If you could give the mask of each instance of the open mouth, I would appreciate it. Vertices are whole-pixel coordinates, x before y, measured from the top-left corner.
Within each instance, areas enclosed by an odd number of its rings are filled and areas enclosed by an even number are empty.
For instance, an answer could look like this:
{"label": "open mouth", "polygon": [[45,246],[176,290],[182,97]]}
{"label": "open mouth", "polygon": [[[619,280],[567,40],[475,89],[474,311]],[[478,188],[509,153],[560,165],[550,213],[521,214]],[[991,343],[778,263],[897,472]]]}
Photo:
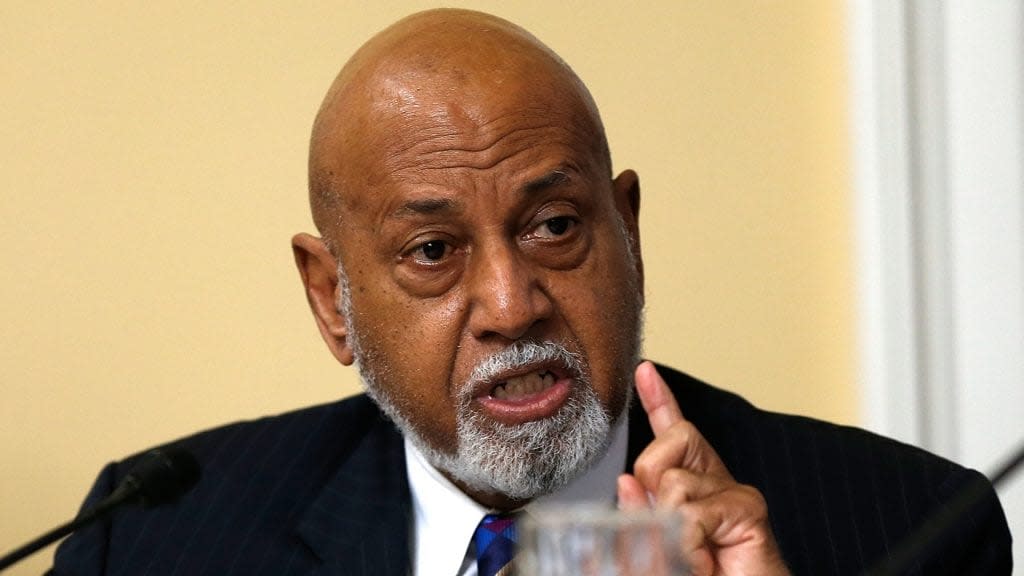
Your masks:
{"label": "open mouth", "polygon": [[539,393],[552,387],[558,379],[558,375],[547,369],[530,372],[522,375],[512,377],[495,385],[490,392],[491,397],[501,400],[512,400]]}
{"label": "open mouth", "polygon": [[476,400],[483,411],[497,421],[509,424],[516,424],[550,417],[560,409],[568,399],[575,379],[569,370],[549,365],[536,367],[531,370],[512,375],[500,376],[478,389]]}

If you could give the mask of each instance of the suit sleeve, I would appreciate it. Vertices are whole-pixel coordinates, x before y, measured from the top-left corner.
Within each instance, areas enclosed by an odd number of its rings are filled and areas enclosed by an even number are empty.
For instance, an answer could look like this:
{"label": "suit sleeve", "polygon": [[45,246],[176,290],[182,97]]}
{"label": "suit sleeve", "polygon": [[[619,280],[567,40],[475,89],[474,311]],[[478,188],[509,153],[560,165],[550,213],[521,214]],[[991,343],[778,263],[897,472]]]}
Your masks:
{"label": "suit sleeve", "polygon": [[[103,520],[74,533],[61,543],[56,550],[53,568],[46,574],[54,576],[99,576],[106,573],[106,561],[110,530],[109,520]],[[116,479],[117,464],[111,463],[102,470],[89,492],[82,506],[82,510],[93,506],[109,495],[116,486]]]}

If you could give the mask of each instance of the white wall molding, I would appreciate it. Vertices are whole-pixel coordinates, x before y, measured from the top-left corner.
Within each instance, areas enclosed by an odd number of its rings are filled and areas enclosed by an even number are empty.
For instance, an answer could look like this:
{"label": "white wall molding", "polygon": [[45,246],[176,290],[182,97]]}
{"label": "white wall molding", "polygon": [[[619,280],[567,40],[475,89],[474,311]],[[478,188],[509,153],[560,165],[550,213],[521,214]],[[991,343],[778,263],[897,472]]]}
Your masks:
{"label": "white wall molding", "polygon": [[922,418],[919,402],[918,332],[914,317],[916,284],[914,273],[914,208],[910,106],[911,92],[907,57],[910,41],[906,29],[906,14],[900,2],[851,2],[851,51],[853,78],[852,132],[854,137],[855,206],[860,314],[859,344],[861,351],[861,382],[864,388],[862,411],[866,427],[917,445],[922,442]]}
{"label": "white wall molding", "polygon": [[[923,447],[987,472],[993,470],[1010,448],[1024,441],[1024,4],[1014,0],[928,2],[907,0],[852,0],[849,9],[852,83],[854,158],[861,364],[864,426]],[[1017,539],[1015,557],[1024,555],[1024,476],[999,491]]]}

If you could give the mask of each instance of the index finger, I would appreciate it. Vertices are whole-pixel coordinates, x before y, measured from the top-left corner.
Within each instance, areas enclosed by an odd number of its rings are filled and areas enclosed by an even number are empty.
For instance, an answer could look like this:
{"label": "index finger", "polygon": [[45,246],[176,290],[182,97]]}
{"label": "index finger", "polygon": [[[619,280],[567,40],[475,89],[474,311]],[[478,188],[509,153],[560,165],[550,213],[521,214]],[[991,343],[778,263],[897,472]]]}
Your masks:
{"label": "index finger", "polygon": [[644,361],[638,365],[635,371],[635,382],[638,395],[647,415],[656,438],[673,425],[685,420],[677,401],[665,382],[658,373],[652,362]]}

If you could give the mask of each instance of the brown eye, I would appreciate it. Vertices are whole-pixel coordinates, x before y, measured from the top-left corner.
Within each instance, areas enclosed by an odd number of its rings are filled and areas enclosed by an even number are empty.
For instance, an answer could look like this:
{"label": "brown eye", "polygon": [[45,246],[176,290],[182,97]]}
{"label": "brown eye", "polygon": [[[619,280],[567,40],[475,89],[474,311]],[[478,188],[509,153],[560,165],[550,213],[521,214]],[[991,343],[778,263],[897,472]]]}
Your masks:
{"label": "brown eye", "polygon": [[545,224],[546,224],[550,232],[555,235],[561,235],[566,232],[571,224],[571,220],[566,217],[558,217],[547,220]]}
{"label": "brown eye", "polygon": [[566,234],[575,223],[572,218],[565,216],[550,218],[546,220],[538,227],[536,232],[537,236],[544,238],[554,238]]}
{"label": "brown eye", "polygon": [[434,240],[425,243],[419,246],[414,253],[417,253],[422,256],[421,260],[435,262],[440,260],[446,256],[449,250],[449,246],[443,241]]}
{"label": "brown eye", "polygon": [[554,206],[541,212],[540,216],[531,222],[529,230],[522,238],[522,246],[539,265],[553,269],[569,269],[579,265],[586,258],[590,244],[590,235],[586,222],[574,206],[559,207]]}

